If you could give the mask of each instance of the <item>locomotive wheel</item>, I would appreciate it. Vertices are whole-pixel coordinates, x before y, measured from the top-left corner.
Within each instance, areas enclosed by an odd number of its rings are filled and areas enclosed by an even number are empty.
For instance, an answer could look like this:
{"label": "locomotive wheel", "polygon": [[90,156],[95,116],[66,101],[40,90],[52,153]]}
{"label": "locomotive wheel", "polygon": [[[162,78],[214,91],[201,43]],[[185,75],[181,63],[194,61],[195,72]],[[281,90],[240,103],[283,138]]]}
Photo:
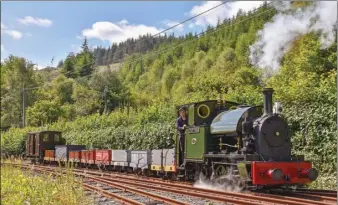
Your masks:
{"label": "locomotive wheel", "polygon": [[212,175],[212,180],[211,178],[212,182],[213,182],[220,185],[225,185],[223,184],[229,183],[228,177],[226,176],[227,174],[227,169],[226,165],[216,165],[216,167]]}
{"label": "locomotive wheel", "polygon": [[194,177],[194,181],[198,181],[200,178],[200,174],[201,172],[197,170],[195,173]]}
{"label": "locomotive wheel", "polygon": [[225,165],[218,165],[215,170],[215,175],[218,177],[220,177],[227,174],[227,169]]}
{"label": "locomotive wheel", "polygon": [[213,182],[217,184],[219,186],[223,187],[228,190],[228,189],[232,190],[236,190],[245,188],[245,182],[242,181],[239,176],[236,172],[236,168],[235,167],[231,167],[224,165],[218,165],[215,170]]}

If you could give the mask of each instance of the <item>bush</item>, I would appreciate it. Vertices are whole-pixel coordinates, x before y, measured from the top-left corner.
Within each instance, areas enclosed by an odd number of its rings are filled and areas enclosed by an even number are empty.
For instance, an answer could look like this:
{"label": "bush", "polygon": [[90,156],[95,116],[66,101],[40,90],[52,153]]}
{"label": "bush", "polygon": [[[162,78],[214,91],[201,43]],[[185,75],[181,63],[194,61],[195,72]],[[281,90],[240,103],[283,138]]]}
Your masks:
{"label": "bush", "polygon": [[163,103],[163,104],[154,105],[144,109],[136,111],[134,108],[114,111],[108,115],[102,115],[96,114],[84,117],[80,117],[71,122],[59,121],[55,123],[47,125],[44,127],[27,127],[23,129],[17,128],[12,128],[8,131],[2,133],[1,144],[3,152],[14,155],[20,155],[24,153],[26,136],[27,132],[43,130],[55,130],[63,132],[63,136],[66,140],[68,144],[82,144],[90,148],[129,149],[143,149],[164,148],[172,147],[173,143],[173,139],[176,133],[175,126],[175,116],[173,115],[172,106]]}

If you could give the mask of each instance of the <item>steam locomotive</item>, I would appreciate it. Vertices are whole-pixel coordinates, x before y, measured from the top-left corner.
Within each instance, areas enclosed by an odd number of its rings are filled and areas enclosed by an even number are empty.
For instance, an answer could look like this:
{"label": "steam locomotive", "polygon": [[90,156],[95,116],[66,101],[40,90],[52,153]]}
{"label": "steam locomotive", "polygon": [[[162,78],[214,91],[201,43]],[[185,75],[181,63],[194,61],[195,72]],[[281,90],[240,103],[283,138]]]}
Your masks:
{"label": "steam locomotive", "polygon": [[291,155],[291,137],[288,125],[284,118],[280,115],[281,105],[277,102],[273,113],[272,95],[273,88],[265,88],[263,92],[264,98],[264,106],[248,106],[228,101],[212,100],[181,105],[176,107],[178,116],[180,107],[185,107],[187,111],[187,121],[188,125],[185,134],[185,147],[183,155],[179,148],[179,135],[176,139],[176,147],[172,149],[144,150],[84,150],[84,146],[77,146],[73,145],[66,148],[61,157],[60,146],[66,146],[60,132],[50,131],[28,133],[26,156],[34,160],[44,163],[48,162],[65,161],[77,163],[81,166],[103,166],[109,170],[122,171],[132,171],[147,175],[167,177],[174,179],[182,179],[195,180],[201,175],[216,182],[236,183],[255,188],[261,187],[299,185],[303,185],[317,179],[318,173],[316,169],[312,167],[312,163],[304,160],[304,155]]}
{"label": "steam locomotive", "polygon": [[[229,176],[232,181],[236,181],[245,182],[246,185],[257,187],[264,186],[305,184],[315,180],[318,175],[317,169],[312,168],[312,163],[304,160],[304,155],[295,156],[291,155],[291,139],[289,127],[287,123],[280,114],[281,110],[281,105],[277,102],[273,113],[272,95],[273,91],[272,87],[263,89],[264,101],[264,107],[260,106],[241,106],[236,103],[211,101],[202,102],[185,105],[188,110],[188,123],[189,127],[186,133],[185,157],[181,161],[184,166],[178,167],[178,174],[192,178],[201,173],[210,178],[220,178],[223,176]],[[179,150],[178,145],[175,149]],[[178,160],[180,155],[177,155]]]}

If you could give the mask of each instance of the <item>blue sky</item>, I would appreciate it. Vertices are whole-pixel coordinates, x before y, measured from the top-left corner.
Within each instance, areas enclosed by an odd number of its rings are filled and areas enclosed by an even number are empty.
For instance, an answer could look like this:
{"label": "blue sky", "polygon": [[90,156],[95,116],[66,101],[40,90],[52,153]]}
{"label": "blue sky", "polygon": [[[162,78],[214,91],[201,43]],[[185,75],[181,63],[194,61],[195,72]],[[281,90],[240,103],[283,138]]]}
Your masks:
{"label": "blue sky", "polygon": [[[89,40],[89,45],[94,47],[99,45],[108,46],[113,42],[117,42],[125,40],[130,37],[136,37],[140,34],[144,34],[149,33],[154,34],[177,23],[217,5],[221,3],[216,1],[210,2],[184,1],[160,2],[151,1],[145,2],[119,2],[115,1],[105,2],[102,1],[84,2],[75,1],[71,2],[50,2],[46,1],[34,2],[7,2],[1,2],[1,60],[5,59],[10,54],[24,57],[37,64],[39,68],[49,65],[54,56],[54,67],[60,59],[64,59],[69,52],[77,52],[85,35]],[[218,8],[183,25],[173,30],[177,36],[192,31],[199,31],[207,26],[208,24],[215,25],[218,18],[224,19],[233,15],[237,12],[239,8],[246,10],[253,9],[263,2],[235,2]]]}

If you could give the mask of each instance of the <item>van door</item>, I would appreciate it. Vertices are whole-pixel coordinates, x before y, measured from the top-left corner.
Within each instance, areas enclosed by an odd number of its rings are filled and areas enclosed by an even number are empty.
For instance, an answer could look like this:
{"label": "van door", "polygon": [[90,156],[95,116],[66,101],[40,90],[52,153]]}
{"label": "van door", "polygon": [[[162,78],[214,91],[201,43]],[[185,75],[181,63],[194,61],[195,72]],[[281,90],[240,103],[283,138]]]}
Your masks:
{"label": "van door", "polygon": [[26,155],[29,156],[30,154],[30,134],[27,134],[26,143]]}
{"label": "van door", "polygon": [[36,134],[34,137],[34,156],[39,156],[39,152],[40,142],[40,134]]}
{"label": "van door", "polygon": [[35,154],[35,134],[30,134],[29,139],[29,155],[32,156]]}

